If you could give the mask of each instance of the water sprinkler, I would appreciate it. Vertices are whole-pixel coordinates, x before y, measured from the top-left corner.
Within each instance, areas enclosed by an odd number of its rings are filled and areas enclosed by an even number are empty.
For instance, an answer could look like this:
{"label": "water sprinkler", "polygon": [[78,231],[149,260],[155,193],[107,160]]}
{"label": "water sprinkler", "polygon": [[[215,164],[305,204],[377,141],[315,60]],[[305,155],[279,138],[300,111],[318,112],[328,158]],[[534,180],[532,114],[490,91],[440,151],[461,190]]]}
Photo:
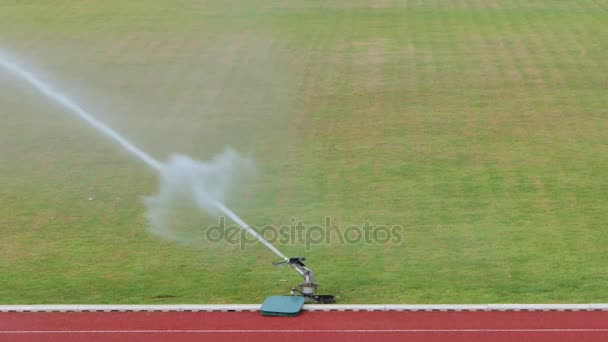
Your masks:
{"label": "water sprinkler", "polygon": [[309,303],[330,304],[335,302],[335,295],[320,295],[316,294],[316,289],[320,285],[314,282],[314,272],[303,263],[306,259],[305,257],[294,257],[282,261],[273,263],[274,266],[284,265],[287,264],[292,267],[295,271],[303,277],[304,281],[296,286],[300,289],[292,288],[291,295],[295,296],[299,295],[305,297],[305,301]]}
{"label": "water sprinkler", "polygon": [[[152,169],[162,174],[167,169],[167,165],[157,160],[133,144],[128,140],[110,127],[98,120],[90,113],[66,96],[41,80],[33,73],[8,60],[0,49],[0,68],[6,69],[19,77],[42,94],[52,100],[83,120],[99,132],[118,143],[122,148],[145,163]],[[218,201],[212,201],[211,205],[230,218],[246,231],[256,238],[278,256],[284,260],[274,265],[288,264],[292,267],[304,278],[304,282],[297,286],[301,289],[292,288],[292,296],[285,296],[288,301],[277,295],[279,308],[287,302],[299,303],[297,309],[299,311],[304,301],[315,303],[335,303],[335,295],[319,295],[315,294],[318,284],[314,283],[314,273],[302,263],[306,259],[302,257],[294,258],[287,258],[283,254],[248,225],[226,206]],[[207,198],[202,185],[197,181],[190,179],[193,192],[196,198]],[[268,311],[270,315],[279,315],[284,312],[278,311]],[[202,208],[208,204],[203,200],[196,203]],[[191,166],[200,166],[194,161],[190,161]],[[274,310],[272,306],[274,300],[270,300],[270,308]]]}

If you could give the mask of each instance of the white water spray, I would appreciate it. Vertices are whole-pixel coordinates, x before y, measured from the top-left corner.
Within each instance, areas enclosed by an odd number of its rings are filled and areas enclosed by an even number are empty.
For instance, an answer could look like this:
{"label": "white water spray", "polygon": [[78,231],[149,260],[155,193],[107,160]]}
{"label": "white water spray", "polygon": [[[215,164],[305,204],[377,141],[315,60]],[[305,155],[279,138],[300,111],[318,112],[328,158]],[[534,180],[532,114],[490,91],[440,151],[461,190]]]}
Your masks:
{"label": "white water spray", "polygon": [[[200,172],[208,166],[203,163],[195,161],[185,156],[176,156],[169,163],[164,164],[155,159],[134,145],[125,138],[90,114],[69,98],[42,81],[31,72],[11,61],[5,54],[0,51],[0,66],[19,77],[48,98],[64,107],[97,130],[118,143],[126,150],[152,168],[159,172],[163,181],[173,181],[176,168],[182,167],[181,171],[177,173],[179,183],[189,189],[199,208],[204,209],[214,208],[223,213],[245,230],[256,238],[277,255],[284,260],[290,260],[223,204],[218,198],[223,195],[223,188],[215,186],[211,182],[197,177],[209,174]],[[163,196],[161,192],[157,197]]]}

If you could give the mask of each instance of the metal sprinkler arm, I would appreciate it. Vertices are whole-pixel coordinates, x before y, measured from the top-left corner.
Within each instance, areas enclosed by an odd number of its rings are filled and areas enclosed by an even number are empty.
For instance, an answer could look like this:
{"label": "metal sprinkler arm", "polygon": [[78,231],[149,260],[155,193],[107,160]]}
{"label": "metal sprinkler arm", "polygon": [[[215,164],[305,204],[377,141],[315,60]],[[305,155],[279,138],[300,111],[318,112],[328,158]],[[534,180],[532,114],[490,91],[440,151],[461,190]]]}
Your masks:
{"label": "metal sprinkler arm", "polygon": [[287,260],[273,263],[273,265],[277,266],[285,264],[288,264],[297,272],[304,278],[304,283],[300,285],[309,286],[313,288],[317,286],[317,284],[314,284],[314,272],[310,269],[305,266],[303,262],[307,258],[303,257],[294,257]]}

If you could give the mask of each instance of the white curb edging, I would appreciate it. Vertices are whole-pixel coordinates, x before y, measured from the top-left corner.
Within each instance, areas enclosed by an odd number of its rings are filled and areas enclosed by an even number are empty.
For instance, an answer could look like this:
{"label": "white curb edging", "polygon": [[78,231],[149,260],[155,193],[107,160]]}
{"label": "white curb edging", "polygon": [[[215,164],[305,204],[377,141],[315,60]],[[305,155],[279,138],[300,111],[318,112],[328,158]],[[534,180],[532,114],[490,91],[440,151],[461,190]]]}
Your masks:
{"label": "white curb edging", "polygon": [[[453,304],[428,304],[418,305],[396,304],[350,305],[334,304],[307,304],[303,306],[303,311],[608,311],[608,304],[596,303],[598,304]],[[260,311],[261,304],[217,304],[209,305],[187,304],[179,304],[177,305],[0,305],[0,312],[131,312],[247,312]]]}

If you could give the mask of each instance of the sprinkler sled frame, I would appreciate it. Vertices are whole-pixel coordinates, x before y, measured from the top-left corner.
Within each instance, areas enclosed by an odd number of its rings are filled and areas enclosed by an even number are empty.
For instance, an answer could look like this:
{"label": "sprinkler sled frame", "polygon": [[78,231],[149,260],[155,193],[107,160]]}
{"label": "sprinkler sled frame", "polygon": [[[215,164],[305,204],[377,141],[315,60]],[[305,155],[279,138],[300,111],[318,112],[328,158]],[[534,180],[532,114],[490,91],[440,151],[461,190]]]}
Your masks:
{"label": "sprinkler sled frame", "polygon": [[307,303],[328,304],[335,303],[335,295],[316,295],[316,289],[320,285],[314,282],[314,272],[303,263],[306,259],[305,257],[294,257],[283,261],[272,263],[276,266],[287,264],[290,266],[303,277],[304,281],[298,285],[299,289],[292,288],[291,295],[302,295]]}

